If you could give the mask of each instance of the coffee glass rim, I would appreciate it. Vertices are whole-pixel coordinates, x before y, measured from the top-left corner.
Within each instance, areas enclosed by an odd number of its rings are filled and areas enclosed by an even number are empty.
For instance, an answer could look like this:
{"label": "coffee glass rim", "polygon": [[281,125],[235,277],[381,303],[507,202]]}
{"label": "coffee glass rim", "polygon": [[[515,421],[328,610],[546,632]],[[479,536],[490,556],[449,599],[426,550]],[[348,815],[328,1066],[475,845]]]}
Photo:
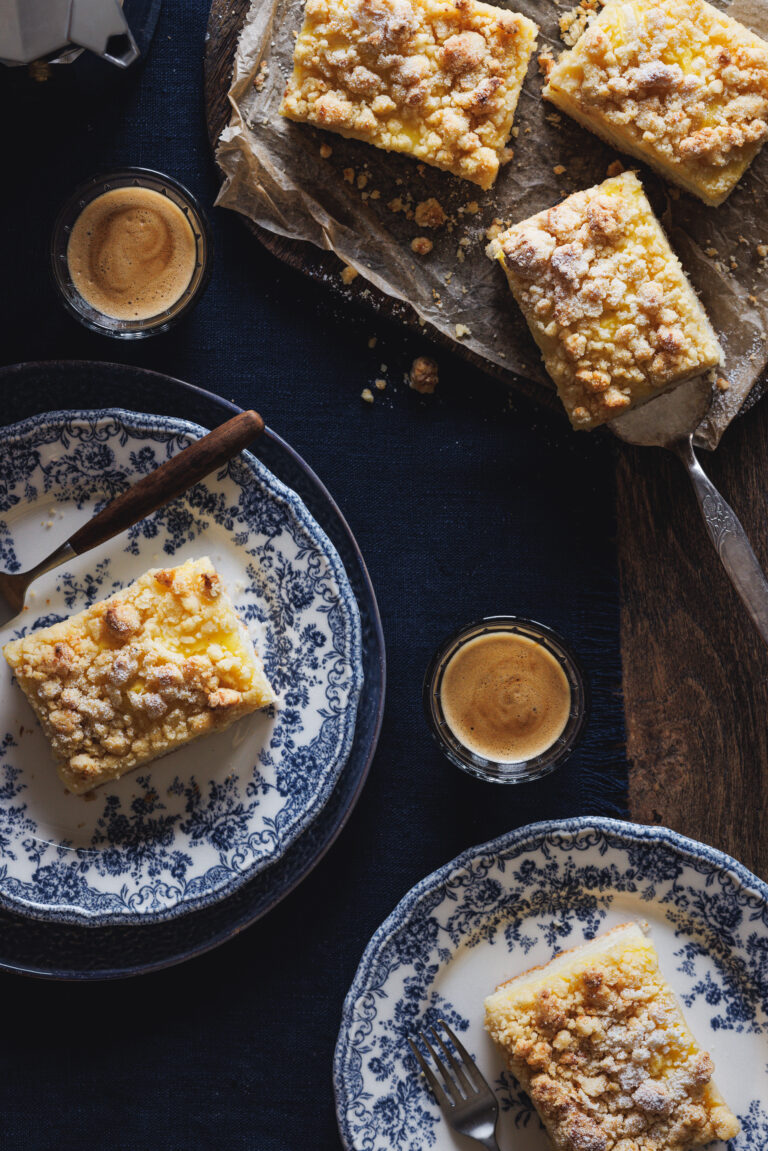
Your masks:
{"label": "coffee glass rim", "polygon": [[[166,331],[187,315],[198,302],[210,281],[214,249],[212,231],[207,215],[199,200],[180,180],[159,170],[137,165],[124,165],[119,168],[98,172],[77,184],[61,205],[54,222],[50,243],[50,271],[60,300],[68,313],[90,330],[114,338],[130,339],[143,338]],[[67,248],[72,227],[86,206],[101,195],[132,183],[164,195],[167,189],[173,193],[172,200],[185,214],[195,237],[196,249],[196,264],[188,285],[174,304],[151,317],[141,320],[119,320],[108,316],[89,304],[76,289],[69,271]]]}
{"label": "coffee glass rim", "polygon": [[[569,642],[556,630],[532,618],[514,614],[497,614],[481,617],[454,630],[440,644],[431,658],[423,680],[422,699],[425,716],[433,737],[445,756],[460,769],[487,782],[510,784],[529,782],[551,773],[563,765],[572,753],[583,733],[590,709],[589,684],[581,663]],[[530,759],[510,762],[489,759],[467,748],[450,729],[442,709],[440,694],[443,673],[458,650],[473,639],[498,631],[512,632],[540,643],[557,661],[567,678],[571,694],[569,717],[561,734],[545,751]]]}

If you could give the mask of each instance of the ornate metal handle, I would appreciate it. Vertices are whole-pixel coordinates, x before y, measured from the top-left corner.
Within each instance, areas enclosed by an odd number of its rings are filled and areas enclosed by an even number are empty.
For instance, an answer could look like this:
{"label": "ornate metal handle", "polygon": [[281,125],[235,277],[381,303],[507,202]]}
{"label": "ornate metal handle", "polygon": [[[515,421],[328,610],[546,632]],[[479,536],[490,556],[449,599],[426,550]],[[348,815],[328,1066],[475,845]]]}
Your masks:
{"label": "ornate metal handle", "polygon": [[696,457],[692,444],[692,438],[688,438],[675,443],[675,450],[688,471],[708,532],[726,571],[763,640],[768,644],[768,582],[740,522],[732,509],[706,475]]}

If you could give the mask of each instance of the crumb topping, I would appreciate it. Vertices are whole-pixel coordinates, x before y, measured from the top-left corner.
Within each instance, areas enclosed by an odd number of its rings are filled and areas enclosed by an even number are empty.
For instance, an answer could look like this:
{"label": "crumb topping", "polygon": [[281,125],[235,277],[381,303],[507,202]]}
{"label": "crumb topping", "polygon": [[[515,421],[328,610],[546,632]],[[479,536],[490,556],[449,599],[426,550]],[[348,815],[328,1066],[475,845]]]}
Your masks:
{"label": "crumb topping", "polygon": [[500,260],[575,427],[591,427],[610,419],[657,392],[720,363],[720,351],[714,332],[678,261],[667,242],[634,173],[625,173],[591,189],[573,194],[557,206],[510,228],[492,240],[487,250],[490,257]]}
{"label": "crumb topping", "polygon": [[565,111],[586,118],[584,123],[616,144],[659,166],[662,172],[713,204],[726,197],[768,135],[768,43],[702,0],[612,0],[581,34],[574,49],[565,53],[551,71],[544,95]]}
{"label": "crumb topping", "polygon": [[260,662],[209,559],[149,572],[121,592],[64,621],[7,644],[3,651],[49,738],[64,782],[72,791],[83,792],[155,758],[208,731],[222,728],[243,715],[275,700]]}
{"label": "crumb topping", "polygon": [[739,1126],[712,1083],[714,1065],[710,1055],[699,1047],[690,1032],[673,993],[659,971],[655,948],[637,932],[640,939],[611,947],[609,932],[604,950],[580,961],[576,948],[572,965],[546,976],[546,967],[533,974],[541,975],[516,989],[514,980],[487,1000],[486,1026],[494,1040],[505,1050],[511,1069],[529,1093],[559,1151],[683,1151],[738,1134]]}
{"label": "crumb topping", "polygon": [[562,15],[559,21],[560,34],[565,44],[572,48],[595,17],[596,13],[607,0],[582,0],[579,4]]}
{"label": "crumb topping", "polygon": [[419,159],[489,188],[496,178],[526,69],[535,44],[537,27],[525,17],[472,0],[307,0],[304,24],[294,50],[294,69],[280,109],[284,116],[318,125],[387,149],[411,154]]}

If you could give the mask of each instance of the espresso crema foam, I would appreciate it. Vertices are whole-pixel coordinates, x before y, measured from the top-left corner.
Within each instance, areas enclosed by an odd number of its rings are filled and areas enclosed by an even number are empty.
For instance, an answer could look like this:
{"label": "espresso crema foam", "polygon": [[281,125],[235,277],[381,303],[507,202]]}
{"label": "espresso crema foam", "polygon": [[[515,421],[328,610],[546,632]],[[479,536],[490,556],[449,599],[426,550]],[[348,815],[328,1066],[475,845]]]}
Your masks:
{"label": "espresso crema foam", "polygon": [[491,761],[513,763],[532,759],[549,749],[564,730],[570,713],[571,689],[562,667],[544,647],[529,638],[509,632],[499,632],[476,637],[457,650],[444,671],[440,688],[440,701],[445,719],[455,737],[469,750]]}
{"label": "espresso crema foam", "polygon": [[170,199],[154,190],[142,187],[111,189],[95,199],[85,207],[73,226],[67,249],[67,261],[73,284],[78,293],[99,313],[117,320],[146,320],[158,315],[176,303],[192,280],[197,258],[195,237],[191,226],[181,209]]}

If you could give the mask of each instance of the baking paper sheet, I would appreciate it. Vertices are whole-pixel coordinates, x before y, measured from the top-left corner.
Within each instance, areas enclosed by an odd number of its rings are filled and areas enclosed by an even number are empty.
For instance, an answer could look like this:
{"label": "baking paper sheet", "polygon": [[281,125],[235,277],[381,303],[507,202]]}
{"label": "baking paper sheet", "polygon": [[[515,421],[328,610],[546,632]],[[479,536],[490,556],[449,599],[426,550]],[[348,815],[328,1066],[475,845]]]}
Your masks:
{"label": "baking paper sheet", "polygon": [[[266,230],[331,250],[359,274],[349,291],[360,291],[366,280],[389,295],[411,304],[422,321],[451,339],[462,342],[493,365],[548,384],[537,350],[497,265],[484,255],[487,230],[498,220],[507,226],[554,204],[570,193],[602,181],[617,153],[541,99],[542,81],[534,54],[518,107],[512,157],[490,192],[402,156],[280,117],[277,110],[291,69],[294,37],[303,20],[303,0],[255,0],[245,21],[236,56],[230,97],[233,115],[219,142],[217,157],[226,177],[216,203],[239,211]],[[768,259],[759,256],[758,245],[768,245],[768,145],[724,205],[713,209],[674,189],[630,158],[624,163],[638,169],[651,199],[718,332],[726,356],[723,373],[730,387],[715,393],[712,410],[697,436],[702,445],[713,448],[748,396],[757,394],[768,357]],[[557,5],[551,0],[500,0],[500,6],[523,12],[541,27],[537,52],[548,46],[557,54],[564,47],[559,35],[559,18],[572,4]],[[768,0],[735,0],[725,10],[768,40]],[[449,217],[441,228],[421,228],[408,216],[419,202],[435,197]],[[409,244],[418,235],[426,235],[435,246],[427,256],[415,256]],[[333,150],[328,158],[320,154],[323,143]]]}

